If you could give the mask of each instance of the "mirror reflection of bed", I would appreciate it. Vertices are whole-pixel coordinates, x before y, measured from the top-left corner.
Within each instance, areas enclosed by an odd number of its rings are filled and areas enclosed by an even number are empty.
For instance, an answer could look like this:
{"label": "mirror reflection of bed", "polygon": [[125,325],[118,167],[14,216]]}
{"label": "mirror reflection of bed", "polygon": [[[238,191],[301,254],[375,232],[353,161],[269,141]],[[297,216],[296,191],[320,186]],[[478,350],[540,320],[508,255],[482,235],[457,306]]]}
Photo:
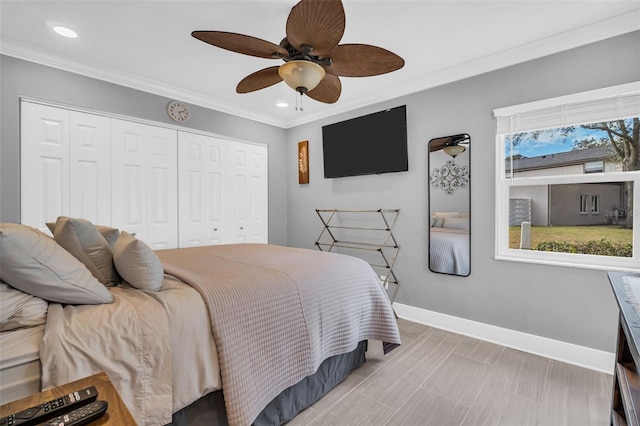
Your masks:
{"label": "mirror reflection of bed", "polygon": [[435,138],[429,141],[428,147],[429,193],[428,244],[429,252],[428,267],[433,272],[467,277],[470,273],[470,138],[467,133]]}

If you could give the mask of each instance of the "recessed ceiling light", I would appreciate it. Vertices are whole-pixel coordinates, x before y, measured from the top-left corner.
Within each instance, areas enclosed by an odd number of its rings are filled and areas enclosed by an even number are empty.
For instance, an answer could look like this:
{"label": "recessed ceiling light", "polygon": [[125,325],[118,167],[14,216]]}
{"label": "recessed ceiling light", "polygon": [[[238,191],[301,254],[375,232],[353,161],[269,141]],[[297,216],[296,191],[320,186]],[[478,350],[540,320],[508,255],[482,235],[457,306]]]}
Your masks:
{"label": "recessed ceiling light", "polygon": [[276,104],[276,106],[280,108],[284,108],[288,107],[288,103],[285,101],[278,101]]}
{"label": "recessed ceiling light", "polygon": [[61,26],[56,26],[52,29],[57,33],[65,37],[72,38],[76,38],[78,34],[74,31],[68,28]]}

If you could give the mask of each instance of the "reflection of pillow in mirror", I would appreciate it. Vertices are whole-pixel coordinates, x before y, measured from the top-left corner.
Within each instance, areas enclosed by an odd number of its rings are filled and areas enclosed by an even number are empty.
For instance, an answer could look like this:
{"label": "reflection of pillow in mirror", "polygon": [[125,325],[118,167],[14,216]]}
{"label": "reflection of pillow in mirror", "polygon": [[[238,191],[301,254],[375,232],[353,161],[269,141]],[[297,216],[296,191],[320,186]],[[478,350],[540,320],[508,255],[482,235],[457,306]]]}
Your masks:
{"label": "reflection of pillow in mirror", "polygon": [[432,216],[443,218],[450,217],[459,217],[459,213],[457,212],[436,212],[432,213]]}
{"label": "reflection of pillow in mirror", "polygon": [[469,228],[469,222],[468,218],[463,218],[448,217],[444,219],[444,221],[443,228],[457,229],[461,229],[468,230]]}
{"label": "reflection of pillow in mirror", "polygon": [[431,227],[436,227],[440,228],[443,226],[444,222],[445,221],[441,218],[437,217],[433,217],[431,223]]}

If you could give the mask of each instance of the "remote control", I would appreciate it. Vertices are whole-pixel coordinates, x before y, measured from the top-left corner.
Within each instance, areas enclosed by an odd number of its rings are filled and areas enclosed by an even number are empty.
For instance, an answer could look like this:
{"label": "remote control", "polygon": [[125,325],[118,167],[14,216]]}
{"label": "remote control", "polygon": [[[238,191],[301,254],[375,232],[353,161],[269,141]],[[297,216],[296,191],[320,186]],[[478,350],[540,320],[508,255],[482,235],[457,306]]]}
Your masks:
{"label": "remote control", "polygon": [[50,426],[79,426],[84,425],[102,416],[106,411],[108,407],[108,402],[101,400],[97,400],[74,410],[49,420],[41,425]]}
{"label": "remote control", "polygon": [[62,397],[56,398],[39,405],[34,406],[0,419],[0,426],[29,426],[38,424],[64,413],[92,402],[96,400],[98,393],[94,385],[89,387],[76,391]]}

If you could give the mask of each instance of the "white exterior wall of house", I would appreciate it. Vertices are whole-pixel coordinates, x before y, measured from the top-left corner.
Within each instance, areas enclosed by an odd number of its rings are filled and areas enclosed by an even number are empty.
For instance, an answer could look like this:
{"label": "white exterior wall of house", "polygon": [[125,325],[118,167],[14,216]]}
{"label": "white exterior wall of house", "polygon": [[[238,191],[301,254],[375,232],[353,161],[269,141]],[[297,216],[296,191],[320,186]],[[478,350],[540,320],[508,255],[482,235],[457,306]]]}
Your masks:
{"label": "white exterior wall of house", "polygon": [[[514,177],[526,177],[549,176],[554,176],[578,174],[584,174],[584,164],[575,164],[575,165],[547,168],[534,170],[518,171],[514,173]],[[604,162],[604,172],[617,172],[622,171],[621,163]]]}

